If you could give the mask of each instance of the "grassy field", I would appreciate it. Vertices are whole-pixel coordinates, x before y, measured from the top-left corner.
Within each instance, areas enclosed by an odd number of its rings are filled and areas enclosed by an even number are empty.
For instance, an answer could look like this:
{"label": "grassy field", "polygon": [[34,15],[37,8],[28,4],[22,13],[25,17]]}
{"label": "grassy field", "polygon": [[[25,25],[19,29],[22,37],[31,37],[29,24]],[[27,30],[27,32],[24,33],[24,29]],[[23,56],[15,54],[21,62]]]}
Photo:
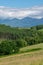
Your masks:
{"label": "grassy field", "polygon": [[39,44],[26,47],[20,49],[20,54],[12,55],[0,58],[0,65],[43,65],[43,43]]}
{"label": "grassy field", "polygon": [[42,33],[43,29],[41,29],[37,31],[41,31]]}

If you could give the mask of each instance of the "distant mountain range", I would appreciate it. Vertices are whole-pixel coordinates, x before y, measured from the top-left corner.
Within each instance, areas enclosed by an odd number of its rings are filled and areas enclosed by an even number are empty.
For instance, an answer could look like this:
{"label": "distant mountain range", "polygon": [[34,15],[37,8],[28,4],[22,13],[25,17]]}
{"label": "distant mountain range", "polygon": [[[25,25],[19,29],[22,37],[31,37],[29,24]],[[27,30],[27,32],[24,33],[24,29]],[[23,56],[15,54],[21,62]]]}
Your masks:
{"label": "distant mountain range", "polygon": [[1,19],[0,17],[0,24],[3,24],[8,25],[14,27],[30,27],[38,25],[43,24],[43,18],[39,19],[32,18],[28,17],[26,17],[22,19],[15,19],[17,18],[11,19]]}

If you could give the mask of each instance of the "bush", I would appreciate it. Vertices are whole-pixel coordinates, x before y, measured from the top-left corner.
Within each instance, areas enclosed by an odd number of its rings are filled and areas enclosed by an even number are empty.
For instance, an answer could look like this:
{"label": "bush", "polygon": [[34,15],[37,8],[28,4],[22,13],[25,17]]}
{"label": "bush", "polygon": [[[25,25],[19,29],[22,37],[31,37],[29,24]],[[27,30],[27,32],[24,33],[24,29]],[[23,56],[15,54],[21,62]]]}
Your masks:
{"label": "bush", "polygon": [[3,41],[0,45],[0,53],[5,55],[13,53],[12,52],[12,48],[9,42],[7,41]]}
{"label": "bush", "polygon": [[27,42],[23,39],[18,39],[16,42],[18,47],[20,48],[23,47],[27,46]]}
{"label": "bush", "polygon": [[15,41],[2,41],[0,45],[0,55],[6,55],[11,54],[15,52],[18,52],[19,50],[19,48]]}

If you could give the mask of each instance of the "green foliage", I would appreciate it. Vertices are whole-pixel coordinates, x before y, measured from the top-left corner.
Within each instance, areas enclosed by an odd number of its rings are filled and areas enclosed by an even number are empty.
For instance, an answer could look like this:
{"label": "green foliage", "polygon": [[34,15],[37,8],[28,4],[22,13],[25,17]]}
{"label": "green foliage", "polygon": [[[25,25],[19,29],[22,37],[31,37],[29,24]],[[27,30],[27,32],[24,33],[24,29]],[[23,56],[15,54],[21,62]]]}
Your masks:
{"label": "green foliage", "polygon": [[14,53],[18,51],[19,51],[19,47],[17,45],[14,41],[10,41],[6,40],[8,41],[2,41],[0,45],[0,55],[6,55]]}
{"label": "green foliage", "polygon": [[23,39],[19,39],[17,40],[16,41],[17,45],[19,48],[27,46],[27,42]]}
{"label": "green foliage", "polygon": [[0,55],[6,55],[19,52],[19,49],[22,47],[27,46],[27,42],[25,40],[21,39],[14,41],[10,40],[2,41],[0,44]]}
{"label": "green foliage", "polygon": [[[40,26],[34,26],[35,27],[27,28],[27,29],[24,28],[24,29],[23,28],[14,28],[9,26],[5,26],[5,25],[0,25],[0,39],[3,39],[7,41],[3,41],[1,40],[1,42],[0,42],[0,54],[6,55],[5,54],[12,54],[13,53],[19,52],[19,50],[21,47],[24,47],[28,45],[34,45],[34,44],[42,43],[43,42],[43,31],[41,31],[41,29],[43,29],[43,25],[42,26],[40,25]],[[40,31],[39,31],[40,30]]]}
{"label": "green foliage", "polygon": [[8,41],[3,41],[0,45],[0,53],[3,54],[11,54],[12,52],[12,48]]}

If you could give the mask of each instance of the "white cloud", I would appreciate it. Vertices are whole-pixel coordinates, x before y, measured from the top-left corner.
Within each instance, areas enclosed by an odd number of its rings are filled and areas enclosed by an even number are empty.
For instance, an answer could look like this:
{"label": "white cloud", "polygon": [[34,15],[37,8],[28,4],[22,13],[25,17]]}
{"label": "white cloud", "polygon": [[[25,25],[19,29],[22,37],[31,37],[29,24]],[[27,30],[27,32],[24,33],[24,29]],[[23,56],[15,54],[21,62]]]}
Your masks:
{"label": "white cloud", "polygon": [[20,9],[12,8],[1,6],[0,7],[0,17],[3,18],[23,18],[29,16],[27,17],[39,18],[43,18],[43,6],[37,7],[39,6],[37,6],[30,8]]}

